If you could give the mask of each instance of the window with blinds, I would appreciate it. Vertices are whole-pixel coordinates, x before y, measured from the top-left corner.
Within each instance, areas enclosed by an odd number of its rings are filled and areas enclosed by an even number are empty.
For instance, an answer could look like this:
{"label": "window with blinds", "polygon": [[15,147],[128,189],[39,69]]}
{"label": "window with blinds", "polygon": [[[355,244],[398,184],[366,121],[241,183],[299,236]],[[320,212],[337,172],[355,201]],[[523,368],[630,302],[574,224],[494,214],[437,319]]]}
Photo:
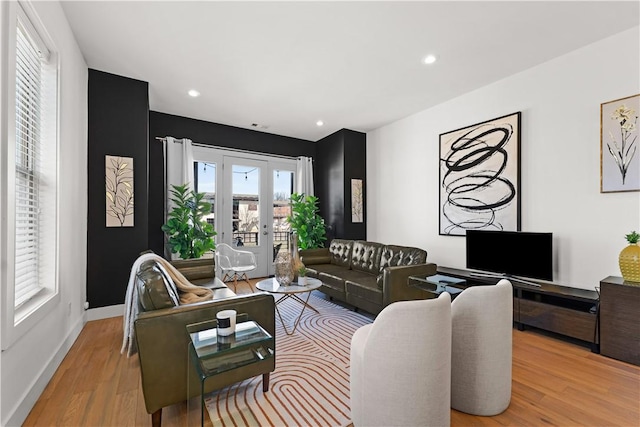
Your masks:
{"label": "window with blinds", "polygon": [[16,77],[15,100],[16,104],[15,175],[15,279],[14,302],[16,309],[42,290],[39,272],[41,198],[39,194],[41,173],[41,146],[43,75],[44,49],[34,41],[27,24],[19,19],[16,34]]}

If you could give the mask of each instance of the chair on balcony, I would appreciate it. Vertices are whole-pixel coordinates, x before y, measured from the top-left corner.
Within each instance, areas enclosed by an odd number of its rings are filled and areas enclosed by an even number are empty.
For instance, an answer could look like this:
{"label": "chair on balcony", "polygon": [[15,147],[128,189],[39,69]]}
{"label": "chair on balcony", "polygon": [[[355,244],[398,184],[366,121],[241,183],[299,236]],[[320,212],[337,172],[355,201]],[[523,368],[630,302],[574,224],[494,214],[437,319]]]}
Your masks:
{"label": "chair on balcony", "polygon": [[222,281],[227,282],[233,281],[234,293],[236,291],[238,280],[242,280],[246,282],[253,292],[253,288],[247,277],[247,272],[254,270],[257,266],[256,260],[254,254],[249,251],[234,249],[230,245],[223,243],[218,243],[216,247],[215,257],[217,266],[219,266],[224,274]]}
{"label": "chair on balcony", "polygon": [[282,244],[283,243],[279,243],[276,245],[274,245],[273,250],[273,260],[275,263],[275,260],[281,248]]}

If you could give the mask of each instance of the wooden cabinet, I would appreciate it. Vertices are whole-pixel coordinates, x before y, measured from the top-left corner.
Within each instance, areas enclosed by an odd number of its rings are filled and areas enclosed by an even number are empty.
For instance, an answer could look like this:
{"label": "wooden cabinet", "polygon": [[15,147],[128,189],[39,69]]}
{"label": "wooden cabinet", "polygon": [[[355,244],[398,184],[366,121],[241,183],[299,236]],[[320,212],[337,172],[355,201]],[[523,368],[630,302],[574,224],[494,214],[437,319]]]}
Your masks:
{"label": "wooden cabinet", "polygon": [[[552,332],[583,341],[589,344],[593,352],[598,352],[597,316],[598,296],[596,291],[582,289],[565,286],[543,281],[532,281],[541,285],[539,287],[522,284],[512,281],[514,291],[513,312],[513,320],[518,329],[522,330],[528,326]],[[500,279],[474,276],[469,270],[438,267],[438,273],[466,279],[468,286],[495,284]]]}
{"label": "wooden cabinet", "polygon": [[601,354],[636,365],[640,365],[640,283],[625,282],[621,277],[610,276],[600,281],[600,320]]}

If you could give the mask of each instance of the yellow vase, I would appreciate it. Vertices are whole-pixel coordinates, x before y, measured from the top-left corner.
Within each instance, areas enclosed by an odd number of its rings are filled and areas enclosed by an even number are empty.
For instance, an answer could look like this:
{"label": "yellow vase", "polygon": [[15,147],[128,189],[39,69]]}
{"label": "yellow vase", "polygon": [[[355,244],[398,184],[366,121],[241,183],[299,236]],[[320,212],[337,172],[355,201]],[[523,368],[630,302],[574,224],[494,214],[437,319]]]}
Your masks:
{"label": "yellow vase", "polygon": [[619,264],[622,276],[625,281],[636,282],[640,282],[640,247],[635,242],[634,244],[630,244],[622,250],[619,256]]}

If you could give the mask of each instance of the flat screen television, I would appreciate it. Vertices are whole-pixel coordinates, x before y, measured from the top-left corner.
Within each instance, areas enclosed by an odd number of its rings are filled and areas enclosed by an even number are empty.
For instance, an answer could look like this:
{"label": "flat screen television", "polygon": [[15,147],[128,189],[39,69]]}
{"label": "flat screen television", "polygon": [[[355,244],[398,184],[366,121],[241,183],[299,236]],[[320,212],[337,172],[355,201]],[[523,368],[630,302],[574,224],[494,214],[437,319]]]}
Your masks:
{"label": "flat screen television", "polygon": [[552,233],[478,230],[466,230],[466,265],[468,269],[484,271],[494,273],[495,277],[503,276],[508,277],[537,279],[553,281],[553,258]]}

